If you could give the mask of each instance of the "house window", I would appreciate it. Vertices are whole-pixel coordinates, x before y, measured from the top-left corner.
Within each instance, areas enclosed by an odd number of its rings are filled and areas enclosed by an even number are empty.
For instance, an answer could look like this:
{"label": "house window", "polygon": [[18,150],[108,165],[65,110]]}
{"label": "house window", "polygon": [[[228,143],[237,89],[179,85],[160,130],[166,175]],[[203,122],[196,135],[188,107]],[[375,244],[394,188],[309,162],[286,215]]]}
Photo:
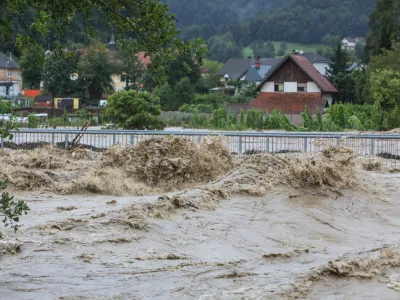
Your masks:
{"label": "house window", "polygon": [[8,71],[8,77],[12,77],[13,75],[14,74],[10,71]]}
{"label": "house window", "polygon": [[124,74],[120,76],[120,80],[121,82],[125,82],[126,80],[126,75]]}
{"label": "house window", "polygon": [[277,92],[284,92],[284,84],[282,83],[275,83],[274,87],[274,91]]}
{"label": "house window", "polygon": [[297,86],[297,92],[307,92],[307,83],[298,83]]}

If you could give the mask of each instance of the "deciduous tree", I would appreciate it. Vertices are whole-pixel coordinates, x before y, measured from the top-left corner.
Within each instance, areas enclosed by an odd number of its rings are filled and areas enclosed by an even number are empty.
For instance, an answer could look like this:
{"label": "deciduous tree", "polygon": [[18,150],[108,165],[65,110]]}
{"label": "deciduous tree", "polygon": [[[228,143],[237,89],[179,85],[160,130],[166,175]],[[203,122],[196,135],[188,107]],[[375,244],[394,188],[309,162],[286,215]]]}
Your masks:
{"label": "deciduous tree", "polygon": [[21,58],[19,62],[21,68],[23,83],[24,87],[31,89],[40,89],[40,84],[42,77],[42,73],[43,67],[45,60],[45,51],[43,47],[36,43],[34,43],[23,49]]}
{"label": "deciduous tree", "polygon": [[112,75],[117,71],[114,67],[116,65],[111,62],[104,46],[100,44],[96,44],[89,47],[84,55],[81,56],[77,65],[77,70],[78,78],[77,83],[82,94],[88,97],[90,93],[100,93],[113,91]]}
{"label": "deciduous tree", "polygon": [[161,112],[161,108],[158,99],[154,99],[150,93],[146,92],[137,92],[133,90],[117,92],[108,98],[106,109],[106,115],[111,121],[125,129],[129,129],[142,130],[146,129],[150,130],[159,129],[163,129],[166,125],[158,118]]}

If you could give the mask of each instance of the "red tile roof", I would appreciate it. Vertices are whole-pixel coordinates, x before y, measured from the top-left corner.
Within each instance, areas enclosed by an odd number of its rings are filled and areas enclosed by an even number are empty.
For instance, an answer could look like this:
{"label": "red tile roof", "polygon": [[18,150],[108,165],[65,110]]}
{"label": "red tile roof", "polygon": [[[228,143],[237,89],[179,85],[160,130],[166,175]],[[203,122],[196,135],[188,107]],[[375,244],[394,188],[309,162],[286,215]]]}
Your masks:
{"label": "red tile roof", "polygon": [[323,92],[327,92],[336,93],[339,91],[329,82],[329,80],[319,72],[307,58],[301,55],[293,54],[289,55],[295,63],[314,81]]}
{"label": "red tile roof", "polygon": [[317,106],[321,111],[325,106],[326,100],[321,97],[320,93],[300,93],[292,92],[294,93],[284,92],[265,92],[259,94],[257,98],[253,99],[249,104],[249,108],[258,110],[262,110],[266,112],[271,112],[277,109],[282,111],[287,114],[299,114],[303,112],[306,105],[311,112],[312,113],[317,113]]}
{"label": "red tile roof", "polygon": [[328,93],[337,93],[338,91],[329,81],[327,78],[320,73],[306,57],[298,54],[290,54],[285,57],[282,61],[271,70],[257,88],[258,91],[279,68],[281,66],[287,61],[291,59],[304,71],[323,92]]}
{"label": "red tile roof", "polygon": [[146,67],[147,67],[147,65],[151,63],[151,58],[150,56],[146,56],[145,53],[146,52],[139,52],[137,53],[139,61]]}

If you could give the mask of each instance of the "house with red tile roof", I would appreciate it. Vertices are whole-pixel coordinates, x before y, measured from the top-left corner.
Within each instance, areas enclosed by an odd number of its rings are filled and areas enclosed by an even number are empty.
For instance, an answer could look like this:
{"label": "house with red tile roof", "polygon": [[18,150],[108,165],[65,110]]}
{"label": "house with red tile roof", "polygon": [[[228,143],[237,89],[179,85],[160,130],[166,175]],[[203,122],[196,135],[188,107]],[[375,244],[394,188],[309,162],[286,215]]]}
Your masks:
{"label": "house with red tile roof", "polygon": [[338,92],[336,88],[330,83],[326,77],[321,74],[305,56],[298,53],[293,53],[285,57],[274,67],[267,74],[257,87],[258,96],[245,106],[241,105],[228,105],[227,109],[234,113],[239,109],[253,109],[262,110],[266,112],[271,112],[277,109],[282,111],[287,114],[302,114],[306,105],[312,113],[316,113],[318,109],[323,110],[328,102],[330,105],[332,101],[332,95]]}

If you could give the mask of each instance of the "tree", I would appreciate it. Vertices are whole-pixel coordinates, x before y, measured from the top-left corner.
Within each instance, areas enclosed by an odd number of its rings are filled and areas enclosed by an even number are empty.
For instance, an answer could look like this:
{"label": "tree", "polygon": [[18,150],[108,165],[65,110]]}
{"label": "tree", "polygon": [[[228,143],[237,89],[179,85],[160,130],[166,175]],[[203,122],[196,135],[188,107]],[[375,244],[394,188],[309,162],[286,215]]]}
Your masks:
{"label": "tree", "polygon": [[272,58],[276,56],[275,51],[274,45],[273,43],[269,41],[265,43],[266,42],[260,41],[254,41],[251,46],[253,50],[255,56],[267,57]]}
{"label": "tree", "polygon": [[210,89],[217,87],[219,84],[220,79],[218,76],[211,74],[207,74],[203,76],[202,76],[195,86],[195,89],[197,93],[201,94],[205,94],[210,92]]}
{"label": "tree", "polygon": [[[380,106],[382,110],[380,120],[383,120],[380,127],[384,129],[388,129],[395,128],[400,126],[400,72],[395,71],[391,70],[377,70],[371,73],[371,88],[372,96],[375,102],[375,105]],[[379,117],[375,116],[375,120]]]}
{"label": "tree", "polygon": [[113,90],[112,78],[112,74],[115,73],[114,65],[110,62],[109,57],[104,46],[97,44],[96,45],[90,46],[85,54],[81,56],[79,61],[77,65],[77,70],[78,78],[77,83],[82,94],[88,97],[90,93],[101,93],[111,91]]}
{"label": "tree", "polygon": [[167,80],[170,85],[175,85],[181,80],[186,77],[190,80],[190,83],[195,84],[198,82],[201,76],[200,70],[200,66],[196,63],[193,57],[186,55],[181,55],[177,54],[175,59],[169,62],[166,67],[166,74],[168,78]]}
{"label": "tree", "polygon": [[340,36],[328,34],[322,38],[321,42],[323,45],[331,48],[336,46],[339,41],[341,41],[341,40]]}
{"label": "tree", "polygon": [[257,93],[256,88],[257,88],[257,84],[253,82],[253,83],[248,84],[248,85],[241,89],[240,94],[242,96],[246,98],[248,100],[245,102],[248,102],[253,99],[257,97]]}
{"label": "tree", "polygon": [[368,62],[370,57],[378,55],[382,53],[382,49],[391,50],[393,41],[397,41],[399,37],[399,29],[398,14],[400,2],[397,0],[377,0],[376,5],[375,11],[370,15],[369,20],[370,33],[367,38],[367,41],[365,49],[366,53],[366,61]]}
{"label": "tree", "polygon": [[373,57],[371,58],[369,66],[370,66],[371,70],[375,70],[384,69],[397,71],[400,70],[400,42],[399,42],[392,44],[392,50],[383,49],[381,54]]}
{"label": "tree", "polygon": [[195,97],[195,93],[194,86],[190,82],[189,78],[185,77],[178,82],[174,87],[168,84],[164,84],[156,90],[156,95],[160,100],[163,111],[178,111],[180,107],[184,104],[193,104]]}
{"label": "tree", "polygon": [[223,66],[223,64],[217,61],[209,60],[207,59],[203,61],[203,65],[211,71],[211,74],[216,74]]}
{"label": "tree", "polygon": [[341,43],[339,40],[335,48],[330,49],[328,56],[331,62],[329,64],[329,68],[327,72],[329,79],[339,92],[335,97],[335,101],[353,102],[355,99],[355,84],[354,79],[349,68],[351,61],[350,56],[347,49],[343,48]]}
{"label": "tree", "polygon": [[[78,1],[58,0],[47,1],[43,0],[7,0],[0,2],[0,38],[4,41],[14,36],[14,32],[18,34],[17,44],[24,47],[36,37],[40,37],[44,34],[51,34],[53,39],[57,41],[57,50],[63,49],[63,42],[68,31],[77,19],[80,19],[85,31],[93,36],[96,31],[95,25],[99,23],[97,18],[92,17],[96,12],[107,24],[108,28],[113,28],[117,30],[117,35],[121,37],[133,36],[144,51],[150,54],[160,53],[152,63],[157,68],[162,68],[163,63],[172,58],[177,50],[182,54],[192,54],[198,57],[204,57],[206,48],[202,39],[198,39],[190,41],[182,41],[177,38],[178,32],[175,25],[176,20],[175,15],[169,14],[167,5],[157,0],[145,0],[141,1],[133,0],[82,0]],[[13,27],[15,19],[23,20],[23,25],[26,30],[18,30]],[[159,75],[159,80],[166,79],[162,72]],[[34,13],[37,8],[39,13]]]}
{"label": "tree", "polygon": [[108,119],[119,126],[123,127],[124,129],[147,130],[163,129],[166,125],[158,118],[161,112],[161,108],[158,99],[153,99],[150,93],[146,92],[137,92],[133,90],[117,92],[110,96],[108,99],[105,113]]}
{"label": "tree", "polygon": [[45,58],[42,77],[43,81],[43,89],[51,93],[53,97],[63,97],[67,94],[76,92],[76,83],[73,79],[76,72],[76,63],[77,59],[75,55],[70,53],[69,54],[61,53],[54,51]]}
{"label": "tree", "polygon": [[120,61],[118,67],[118,73],[122,74],[125,80],[125,85],[126,83],[125,89],[128,90],[132,89],[139,90],[142,83],[143,85],[143,79],[145,68],[135,51],[137,48],[136,41],[129,39],[121,50],[118,51],[117,57]]}
{"label": "tree", "polygon": [[208,48],[208,52],[207,57],[210,59],[219,61],[225,63],[228,59],[233,58],[239,58],[243,56],[241,50],[238,46],[236,41],[233,38],[232,34],[229,32],[222,35],[213,36],[209,39]]}
{"label": "tree", "polygon": [[184,77],[186,78],[182,78],[175,86],[174,89],[174,93],[176,101],[176,106],[171,106],[172,110],[179,110],[179,108],[183,103],[191,104],[194,102],[195,96],[195,92],[194,87],[191,83],[189,79],[190,78]]}
{"label": "tree", "polygon": [[19,63],[21,67],[23,83],[24,86],[29,89],[40,89],[40,82],[41,82],[43,66],[45,61],[44,52],[44,48],[40,45],[35,43],[30,45],[22,51],[22,55]]}
{"label": "tree", "polygon": [[383,69],[372,72],[371,77],[371,91],[375,102],[379,102],[383,108],[392,109],[400,105],[400,72],[396,71]]}
{"label": "tree", "polygon": [[358,41],[355,46],[355,55],[357,59],[362,60],[365,56],[364,57],[364,52],[365,44],[362,42]]}
{"label": "tree", "polygon": [[287,44],[284,42],[283,41],[280,45],[280,47],[277,53],[278,56],[284,56],[286,54],[287,48]]}

